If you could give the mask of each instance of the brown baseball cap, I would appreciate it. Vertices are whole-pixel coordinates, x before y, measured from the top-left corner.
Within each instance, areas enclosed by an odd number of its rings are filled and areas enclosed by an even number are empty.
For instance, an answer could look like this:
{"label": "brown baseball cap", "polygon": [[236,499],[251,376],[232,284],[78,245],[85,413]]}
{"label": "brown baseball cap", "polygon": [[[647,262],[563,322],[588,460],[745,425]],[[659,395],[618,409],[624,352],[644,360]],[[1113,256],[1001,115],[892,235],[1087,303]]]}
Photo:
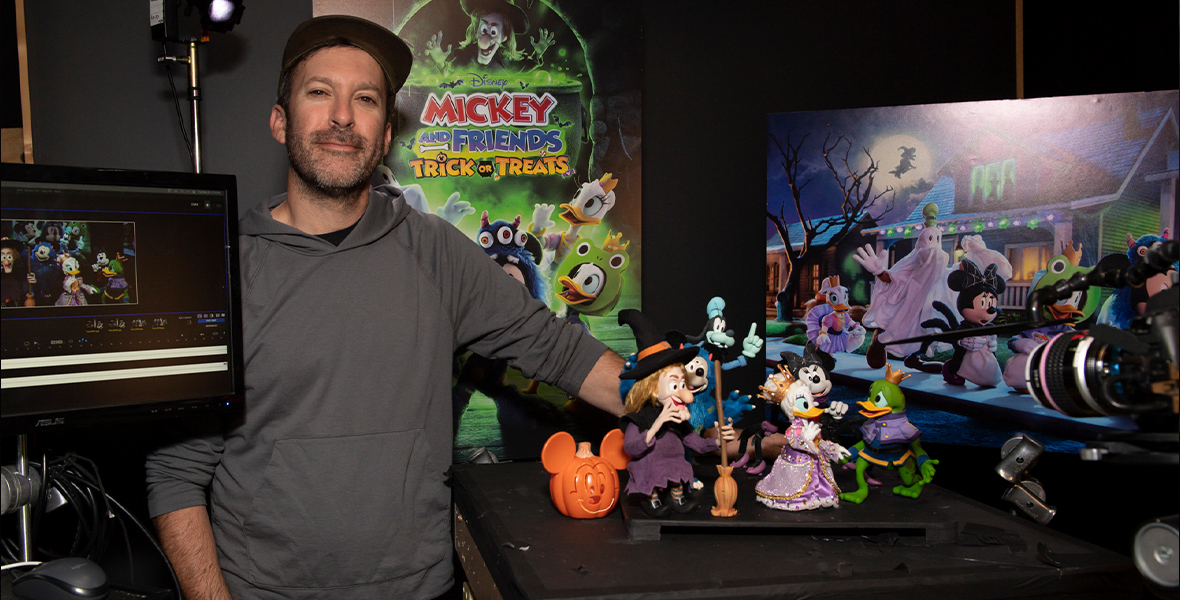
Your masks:
{"label": "brown baseball cap", "polygon": [[329,15],[313,18],[301,24],[293,31],[284,48],[281,73],[287,72],[303,57],[330,42],[340,41],[359,48],[370,54],[381,67],[393,92],[397,93],[407,78],[413,62],[411,49],[404,41],[387,28],[362,18],[344,15]]}

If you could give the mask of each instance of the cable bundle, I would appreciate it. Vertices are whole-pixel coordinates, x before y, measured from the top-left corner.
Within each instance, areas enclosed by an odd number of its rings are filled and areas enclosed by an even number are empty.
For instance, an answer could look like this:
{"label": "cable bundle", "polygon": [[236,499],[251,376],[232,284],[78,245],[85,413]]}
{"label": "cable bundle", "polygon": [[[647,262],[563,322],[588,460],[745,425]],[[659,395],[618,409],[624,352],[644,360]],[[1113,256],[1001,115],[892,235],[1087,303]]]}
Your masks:
{"label": "cable bundle", "polygon": [[[178,581],[169,561],[153,535],[140,520],[106,492],[94,461],[69,451],[64,456],[54,459],[43,459],[41,463],[30,463],[30,468],[40,470],[42,483],[39,496],[35,501],[32,524],[34,541],[44,521],[45,514],[64,504],[72,507],[78,523],[69,550],[63,554],[41,546],[35,548],[37,554],[54,559],[67,556],[85,557],[99,564],[108,547],[112,533],[112,519],[120,527],[128,558],[128,570],[131,583],[135,580],[133,555],[126,521],[130,521],[148,540],[159,554],[167,567],[178,595],[180,590]],[[6,537],[2,540],[5,565],[18,561],[20,554],[15,540]]]}

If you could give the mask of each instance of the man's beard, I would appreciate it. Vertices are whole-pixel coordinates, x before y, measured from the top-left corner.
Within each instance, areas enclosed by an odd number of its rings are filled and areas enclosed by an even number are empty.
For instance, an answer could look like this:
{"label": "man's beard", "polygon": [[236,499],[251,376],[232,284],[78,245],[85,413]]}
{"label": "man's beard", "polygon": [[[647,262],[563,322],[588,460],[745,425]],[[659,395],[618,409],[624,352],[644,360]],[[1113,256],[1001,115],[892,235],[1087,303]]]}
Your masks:
{"label": "man's beard", "polygon": [[[359,135],[353,129],[338,127],[316,131],[303,136],[295,133],[288,120],[286,134],[289,163],[298,177],[308,189],[326,198],[348,203],[358,200],[360,192],[368,187],[372,171],[380,162],[384,153],[382,148]],[[317,148],[317,144],[326,142],[349,145],[359,148],[359,152],[339,151]],[[347,165],[338,168],[329,164],[331,155],[341,156],[348,155],[355,156],[355,160]]]}

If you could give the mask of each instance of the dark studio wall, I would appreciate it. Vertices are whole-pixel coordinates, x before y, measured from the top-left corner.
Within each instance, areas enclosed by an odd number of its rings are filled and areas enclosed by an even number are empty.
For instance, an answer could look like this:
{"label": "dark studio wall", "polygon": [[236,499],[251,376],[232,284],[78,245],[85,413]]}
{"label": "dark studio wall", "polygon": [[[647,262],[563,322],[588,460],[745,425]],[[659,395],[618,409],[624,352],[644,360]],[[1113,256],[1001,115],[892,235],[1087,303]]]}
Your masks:
{"label": "dark studio wall", "polygon": [[[690,330],[703,325],[707,300],[717,294],[727,299],[729,323],[741,332],[764,319],[763,299],[766,114],[776,112],[1014,98],[1016,94],[1015,10],[1012,2],[686,2],[644,2],[643,215],[644,307],[661,327]],[[166,75],[155,59],[161,52],[148,36],[146,2],[102,3],[26,0],[35,156],[38,163],[187,171],[189,167]],[[236,173],[243,207],[262,200],[284,185],[285,156],[266,128],[282,46],[288,33],[311,13],[310,1],[249,3],[242,24],[203,48],[205,171]],[[1026,90],[1029,97],[1177,88],[1177,3],[1117,4],[1107,13],[1060,13],[1028,1],[1025,5]],[[1100,543],[1121,546],[1126,535],[1096,532],[1091,520],[1101,509],[1094,477],[1117,478],[1120,472],[1078,464],[1075,457],[1052,458],[1046,490],[1063,511],[1054,526]],[[142,512],[142,434],[133,428],[114,437],[101,434],[42,436],[37,449],[73,448],[98,460],[115,494]],[[997,506],[1002,481],[990,471],[999,457],[997,449],[940,448],[945,461],[938,482]],[[1129,528],[1134,521],[1175,509],[1175,470],[1164,474],[1171,495],[1144,493],[1136,513],[1115,516],[1113,528]],[[744,369],[725,384],[752,391],[762,378],[757,369]],[[172,68],[181,94],[186,81],[183,68]]]}
{"label": "dark studio wall", "polygon": [[[150,38],[148,3],[127,1],[96,4],[77,0],[25,1],[35,162],[40,164],[179,171],[192,171],[167,74],[170,68],[187,130],[191,108],[187,98],[188,69],[184,64],[166,67],[157,62],[164,49]],[[267,121],[275,98],[278,67],[286,37],[297,24],[312,16],[311,2],[249,2],[242,22],[227,34],[215,34],[199,51],[203,159],[202,172],[237,174],[240,204],[250,205],[277,192],[285,183],[286,167],[284,150],[272,139]],[[170,43],[169,52],[187,55],[187,47]]]}

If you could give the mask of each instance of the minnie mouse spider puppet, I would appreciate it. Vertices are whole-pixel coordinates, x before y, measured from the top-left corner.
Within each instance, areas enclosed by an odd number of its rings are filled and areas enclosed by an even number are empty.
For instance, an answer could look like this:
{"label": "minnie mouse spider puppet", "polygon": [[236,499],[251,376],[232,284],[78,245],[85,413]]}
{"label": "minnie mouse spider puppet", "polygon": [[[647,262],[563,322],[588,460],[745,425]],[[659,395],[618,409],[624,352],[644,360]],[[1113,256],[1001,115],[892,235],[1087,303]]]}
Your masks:
{"label": "minnie mouse spider puppet", "polygon": [[[982,272],[972,260],[963,259],[960,269],[950,273],[946,279],[950,289],[959,293],[957,304],[958,311],[964,320],[959,321],[947,305],[939,301],[933,301],[932,306],[947,319],[931,319],[923,322],[921,326],[935,328],[945,331],[984,328],[992,324],[999,315],[998,296],[1005,290],[1005,282],[996,272],[996,265],[990,265]],[[1002,373],[995,355],[997,347],[996,336],[981,331],[979,335],[961,338],[957,341],[952,358],[942,366],[943,380],[952,385],[963,385],[966,380],[983,387],[994,387],[1002,381]]]}
{"label": "minnie mouse spider puppet", "polygon": [[[632,458],[627,467],[630,476],[626,489],[627,494],[642,494],[641,508],[651,517],[664,517],[671,511],[682,513],[692,512],[698,504],[687,497],[686,485],[690,487],[694,479],[692,467],[686,457],[686,448],[702,453],[718,451],[721,443],[717,438],[705,439],[693,430],[687,405],[693,402],[693,395],[687,388],[684,364],[697,355],[697,347],[675,347],[667,342],[641,312],[628,309],[619,312],[619,323],[629,325],[634,333],[639,350],[637,362],[631,369],[620,374],[619,378],[638,380],[626,395],[624,413],[620,420],[620,428],[624,433],[624,451]],[[721,438],[728,442],[736,438],[731,423],[721,427]]]}

